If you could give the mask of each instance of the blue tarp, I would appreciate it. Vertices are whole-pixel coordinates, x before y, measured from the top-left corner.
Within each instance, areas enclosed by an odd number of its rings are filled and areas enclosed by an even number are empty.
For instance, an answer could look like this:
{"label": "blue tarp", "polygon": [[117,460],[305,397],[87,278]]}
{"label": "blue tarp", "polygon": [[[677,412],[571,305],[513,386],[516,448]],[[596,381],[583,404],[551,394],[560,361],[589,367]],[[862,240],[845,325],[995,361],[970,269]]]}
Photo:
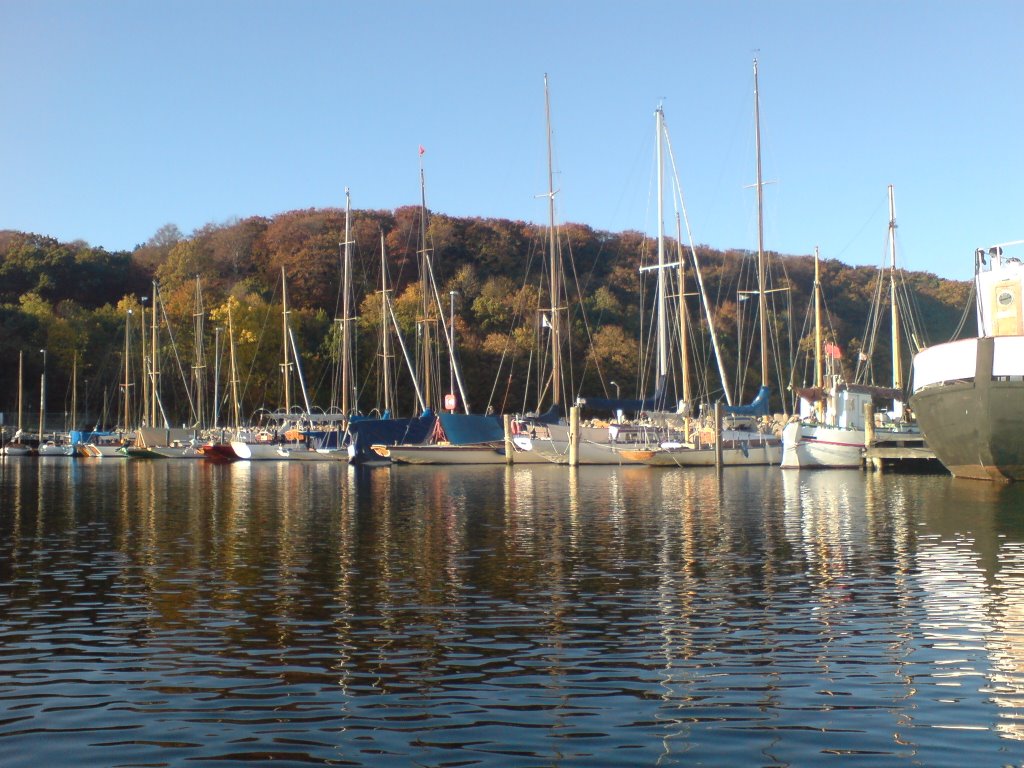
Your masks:
{"label": "blue tarp", "polygon": [[451,444],[464,445],[500,441],[504,439],[504,432],[502,424],[497,415],[455,414],[441,413],[439,417],[447,439]]}
{"label": "blue tarp", "polygon": [[750,404],[733,406],[723,405],[722,408],[723,412],[728,414],[750,416],[769,416],[769,402],[770,388],[766,386],[761,386],[757,395]]}
{"label": "blue tarp", "polygon": [[352,449],[352,460],[358,462],[367,458],[377,458],[370,448],[375,444],[391,445],[423,443],[433,431],[436,419],[432,411],[427,410],[420,417],[389,419],[371,419],[352,421],[349,426],[350,442]]}

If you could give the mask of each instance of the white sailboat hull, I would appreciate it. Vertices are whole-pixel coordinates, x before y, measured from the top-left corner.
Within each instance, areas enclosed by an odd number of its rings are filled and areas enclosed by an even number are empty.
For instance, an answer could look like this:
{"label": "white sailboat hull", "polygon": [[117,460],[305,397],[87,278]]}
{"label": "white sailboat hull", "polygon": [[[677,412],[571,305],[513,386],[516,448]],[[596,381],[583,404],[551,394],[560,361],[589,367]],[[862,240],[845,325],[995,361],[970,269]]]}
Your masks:
{"label": "white sailboat hull", "polygon": [[862,461],[862,455],[865,445],[865,433],[863,429],[840,428],[823,425],[815,425],[798,422],[792,422],[783,429],[783,443],[782,468],[860,468]]}
{"label": "white sailboat hull", "polygon": [[282,444],[274,443],[251,443],[243,441],[233,440],[229,442],[239,460],[288,460],[287,452],[283,453],[278,450]]}

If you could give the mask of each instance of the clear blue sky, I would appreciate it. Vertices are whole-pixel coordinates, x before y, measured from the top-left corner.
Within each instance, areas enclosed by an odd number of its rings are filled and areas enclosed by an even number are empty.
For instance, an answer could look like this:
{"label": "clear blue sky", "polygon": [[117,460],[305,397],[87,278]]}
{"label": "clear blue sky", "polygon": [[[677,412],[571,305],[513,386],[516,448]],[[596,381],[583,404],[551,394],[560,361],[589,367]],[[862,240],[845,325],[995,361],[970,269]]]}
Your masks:
{"label": "clear blue sky", "polygon": [[904,266],[962,280],[971,277],[973,248],[1024,237],[1022,136],[1024,3],[1013,1],[702,2],[540,1],[345,2],[201,0],[183,2],[0,0],[0,174],[0,226],[116,249],[131,249],[171,222],[187,234],[207,223],[303,208],[341,207],[350,186],[354,208],[390,209],[419,202],[418,146],[425,146],[428,207],[443,214],[547,221],[543,75],[550,74],[558,219],[609,231],[653,231],[653,110],[663,101],[695,241],[719,248],[756,248],[754,146],[752,59],[759,58],[765,203],[765,247],[784,253],[812,253],[854,264],[879,265],[885,260],[888,184],[895,185],[899,257]]}

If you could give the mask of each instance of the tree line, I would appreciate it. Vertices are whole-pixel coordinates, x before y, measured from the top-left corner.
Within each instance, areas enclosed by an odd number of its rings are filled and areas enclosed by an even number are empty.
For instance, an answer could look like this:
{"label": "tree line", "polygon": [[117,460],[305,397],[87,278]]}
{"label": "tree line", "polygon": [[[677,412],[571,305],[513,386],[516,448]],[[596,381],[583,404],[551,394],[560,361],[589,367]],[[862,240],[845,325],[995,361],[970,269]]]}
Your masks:
{"label": "tree line", "polygon": [[[203,423],[211,422],[215,399],[222,424],[228,411],[228,310],[236,355],[236,376],[242,415],[281,406],[282,271],[286,279],[291,326],[312,405],[325,410],[336,402],[345,210],[310,209],[207,225],[187,236],[169,224],[133,250],[110,252],[81,241],[64,243],[46,235],[0,231],[0,405],[10,418],[15,414],[19,351],[24,354],[26,411],[36,409],[45,348],[49,414],[70,411],[72,369],[76,369],[79,420],[115,422],[123,391],[125,345],[134,360],[142,337],[142,314],[152,324],[154,282],[158,287],[161,398],[175,426],[196,421],[188,393],[200,385],[206,390]],[[457,357],[473,410],[522,411],[539,406],[545,393],[544,331],[550,321],[548,229],[534,223],[430,214],[423,245],[421,210],[413,205],[392,210],[353,210],[350,220],[357,390],[360,410],[369,414],[381,403],[383,288],[387,287],[401,334],[413,347],[423,313],[420,279],[422,250],[429,247],[435,276],[445,322],[454,320]],[[653,385],[648,370],[653,288],[640,268],[651,263],[656,246],[650,237],[635,231],[611,233],[576,223],[558,227],[556,259],[563,271],[566,374],[568,395],[644,397]],[[696,248],[723,355],[739,398],[751,397],[759,381],[748,373],[751,306],[744,293],[757,254],[739,250],[717,250],[703,245]],[[788,387],[807,385],[807,365],[793,362],[813,344],[807,317],[813,289],[813,256],[769,254],[776,408],[781,410]],[[828,313],[827,337],[842,350],[842,366],[850,377],[868,345],[865,333],[880,270],[822,260],[822,286]],[[954,333],[970,295],[970,283],[939,279],[928,272],[900,273],[909,295],[918,343],[944,341]],[[684,272],[687,315],[691,322],[690,361],[701,391],[711,400],[723,394],[713,364],[691,263]],[[883,384],[890,375],[888,338],[882,335],[874,346],[873,375]],[[400,410],[415,410],[410,387],[398,380]],[[143,367],[140,355],[132,364],[136,373]]]}

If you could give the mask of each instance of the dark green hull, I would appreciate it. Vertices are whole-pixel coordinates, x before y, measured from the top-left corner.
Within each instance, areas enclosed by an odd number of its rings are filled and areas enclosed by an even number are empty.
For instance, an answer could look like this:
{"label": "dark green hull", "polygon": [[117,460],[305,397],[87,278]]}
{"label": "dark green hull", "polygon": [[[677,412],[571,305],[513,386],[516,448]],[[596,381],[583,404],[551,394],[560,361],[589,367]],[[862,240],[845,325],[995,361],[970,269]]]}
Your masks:
{"label": "dark green hull", "polygon": [[920,390],[909,399],[928,445],[942,463],[955,477],[1001,481],[1024,480],[1024,380],[992,379],[993,344],[991,338],[980,338],[978,342],[976,373],[974,380],[950,382]]}

